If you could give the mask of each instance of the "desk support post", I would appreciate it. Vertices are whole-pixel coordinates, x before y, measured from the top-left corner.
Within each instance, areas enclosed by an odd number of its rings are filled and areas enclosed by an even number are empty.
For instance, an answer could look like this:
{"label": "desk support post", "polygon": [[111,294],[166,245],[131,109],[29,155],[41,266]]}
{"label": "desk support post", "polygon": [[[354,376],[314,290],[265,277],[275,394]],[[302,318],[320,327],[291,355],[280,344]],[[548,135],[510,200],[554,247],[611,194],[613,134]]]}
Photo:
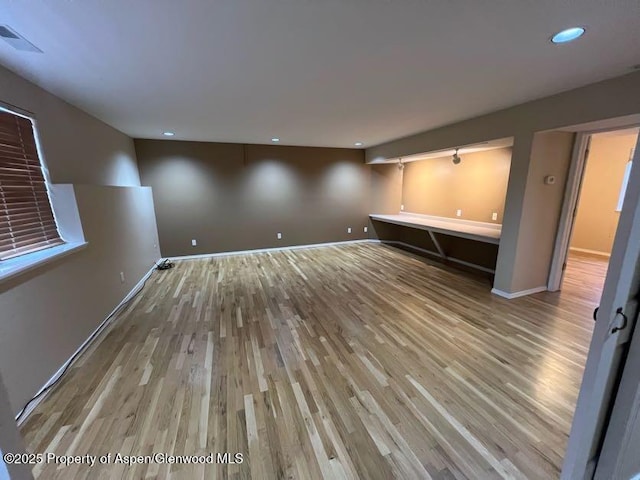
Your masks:
{"label": "desk support post", "polygon": [[448,258],[447,257],[443,249],[439,243],[433,232],[431,230],[427,230],[432,241],[441,257],[446,260]]}

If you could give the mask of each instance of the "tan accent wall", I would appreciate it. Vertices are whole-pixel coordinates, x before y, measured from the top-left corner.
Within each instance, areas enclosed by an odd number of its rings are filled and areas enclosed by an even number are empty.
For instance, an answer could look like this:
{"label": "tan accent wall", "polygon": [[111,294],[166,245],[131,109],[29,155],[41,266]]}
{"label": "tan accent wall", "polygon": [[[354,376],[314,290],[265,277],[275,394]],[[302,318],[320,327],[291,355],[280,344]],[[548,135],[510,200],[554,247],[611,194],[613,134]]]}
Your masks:
{"label": "tan accent wall", "polygon": [[[17,413],[88,337],[158,259],[157,233],[150,189],[140,187],[133,141],[125,135],[3,68],[0,68],[0,101],[32,112],[36,117],[39,140],[53,183],[73,183],[85,237],[89,243],[86,248],[8,281],[0,283],[0,373],[6,386],[13,416]],[[124,272],[126,281],[121,284],[119,272]]]}
{"label": "tan accent wall", "polygon": [[592,136],[589,155],[586,164],[580,194],[577,212],[572,232],[571,247],[609,254],[611,251],[620,213],[615,211],[617,205],[626,166],[630,158],[630,152],[635,147],[638,134],[619,135],[605,134],[597,134]]}
{"label": "tan accent wall", "polygon": [[[362,150],[260,145],[249,145],[153,140],[136,140],[136,147],[143,183],[153,187],[162,256],[176,256],[332,242],[368,238],[363,228],[368,225],[370,179],[370,168],[364,162]],[[197,246],[191,246],[191,239],[196,239]],[[282,233],[282,240],[277,239],[277,232]],[[349,226],[353,233],[346,233]]]}
{"label": "tan accent wall", "polygon": [[386,214],[397,214],[400,210],[402,199],[402,193],[404,172],[398,168],[397,164],[371,164],[371,187],[370,191],[371,207],[369,213]]}
{"label": "tan accent wall", "polygon": [[[502,148],[460,155],[462,159],[460,164],[454,165],[450,156],[406,163],[404,171],[404,178],[402,196],[404,211],[408,212],[455,218],[457,209],[462,210],[462,219],[486,222],[501,223],[503,215],[511,158],[511,148]],[[497,220],[492,220],[492,212],[499,214]]]}

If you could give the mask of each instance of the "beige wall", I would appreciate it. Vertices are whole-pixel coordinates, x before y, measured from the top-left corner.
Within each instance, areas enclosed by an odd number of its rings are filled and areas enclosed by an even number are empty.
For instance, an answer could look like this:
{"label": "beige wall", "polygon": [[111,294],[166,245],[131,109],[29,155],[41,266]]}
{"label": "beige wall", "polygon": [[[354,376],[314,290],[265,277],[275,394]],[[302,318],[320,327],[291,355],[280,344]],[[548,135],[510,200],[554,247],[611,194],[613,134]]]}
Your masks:
{"label": "beige wall", "polygon": [[[0,283],[0,374],[4,379],[13,414],[17,413],[87,338],[159,257],[152,199],[150,189],[140,187],[133,141],[125,135],[84,113],[5,69],[0,68],[0,101],[14,105],[35,115],[42,149],[53,183],[75,183],[75,193],[86,239],[90,243],[85,249],[8,281]],[[119,274],[125,272],[126,283],[121,284]]]}
{"label": "beige wall", "polygon": [[597,134],[592,136],[589,153],[584,172],[576,217],[574,223],[570,247],[608,254],[612,251],[613,242],[620,213],[616,209],[626,167],[630,157],[630,152],[636,146],[637,133],[623,135],[607,134]]}
{"label": "beige wall", "polygon": [[[572,132],[544,132],[534,134],[530,156],[530,165],[526,180],[524,200],[521,212],[521,222],[517,250],[520,254],[515,257],[514,270],[519,273],[512,281],[512,287],[516,292],[526,290],[536,286],[546,286],[553,254],[567,178],[575,136]],[[545,185],[544,178],[550,175],[557,179],[553,185]]]}
{"label": "beige wall", "polygon": [[397,214],[400,210],[402,199],[402,190],[404,171],[399,169],[396,164],[372,164],[371,166],[370,213],[385,214]]}
{"label": "beige wall", "polygon": [[2,458],[2,453],[8,453],[23,454],[26,452],[23,441],[19,433],[13,416],[6,389],[1,374],[0,377],[0,479],[5,480],[8,475],[11,480],[29,480],[33,479],[29,466],[21,464],[12,464],[6,465]]}
{"label": "beige wall", "polygon": [[[563,195],[554,195],[547,199],[543,198],[542,209],[534,207],[539,200],[537,188],[526,188],[531,185],[530,176],[537,169],[532,158],[532,149],[540,137],[534,139],[534,134],[538,132],[626,116],[640,117],[640,71],[623,76],[597,83],[499,111],[393,141],[366,149],[367,162],[450,148],[489,140],[513,137],[514,142],[511,166],[494,287],[504,293],[514,293],[547,285],[540,271],[549,271],[548,246],[554,242],[557,225],[547,225],[540,231],[532,230],[531,225],[541,226],[543,222],[554,221],[555,215],[540,214],[541,211],[560,211]],[[534,234],[538,241],[520,238]],[[531,269],[537,271],[535,275],[530,274]],[[379,195],[374,191],[373,196]]]}
{"label": "beige wall", "polygon": [[[153,140],[136,140],[136,149],[143,183],[153,188],[162,256],[176,256],[362,239],[367,237],[363,230],[368,225],[370,174],[362,150],[301,147],[292,147]],[[191,239],[197,239],[197,247],[191,247]],[[283,234],[282,241],[276,238],[278,231]],[[352,234],[347,233],[347,227],[352,227]]]}
{"label": "beige wall", "polygon": [[[502,148],[461,155],[462,159],[460,164],[454,166],[450,156],[406,163],[404,171],[404,180],[402,190],[402,203],[406,212],[456,218],[456,210],[462,210],[461,219],[497,223],[502,221],[511,157],[511,148]],[[492,212],[498,213],[498,220],[492,221]]]}

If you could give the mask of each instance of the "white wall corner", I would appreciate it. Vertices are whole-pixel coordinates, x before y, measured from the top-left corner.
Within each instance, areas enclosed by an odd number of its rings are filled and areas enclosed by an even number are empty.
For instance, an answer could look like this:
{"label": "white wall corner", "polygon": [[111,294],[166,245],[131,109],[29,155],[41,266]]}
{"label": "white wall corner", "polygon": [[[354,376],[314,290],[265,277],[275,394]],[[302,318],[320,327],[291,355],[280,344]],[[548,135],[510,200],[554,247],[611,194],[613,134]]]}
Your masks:
{"label": "white wall corner", "polygon": [[530,289],[520,291],[511,293],[507,292],[494,288],[490,292],[494,294],[507,299],[513,299],[533,294],[542,292],[547,290],[547,286],[541,286]]}

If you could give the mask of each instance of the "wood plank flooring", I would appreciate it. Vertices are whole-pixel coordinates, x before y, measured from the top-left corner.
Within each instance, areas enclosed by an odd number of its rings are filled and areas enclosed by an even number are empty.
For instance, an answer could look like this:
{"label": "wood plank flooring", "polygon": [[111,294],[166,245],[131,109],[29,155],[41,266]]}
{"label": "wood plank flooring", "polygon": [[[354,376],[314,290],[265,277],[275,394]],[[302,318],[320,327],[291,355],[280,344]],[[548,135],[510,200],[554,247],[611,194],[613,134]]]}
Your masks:
{"label": "wood plank flooring", "polygon": [[143,290],[89,352],[82,357],[21,428],[30,451],[63,454],[194,455],[216,452],[243,453],[243,463],[203,465],[159,464],[75,466],[37,465],[33,473],[44,479],[176,478],[181,479],[228,478],[429,479],[558,478],[592,329],[591,311],[600,297],[581,283],[592,278],[587,264],[568,271],[565,294],[542,294],[510,301],[491,295],[489,281],[452,270],[381,244],[348,245],[182,261],[172,270],[154,273]]}

